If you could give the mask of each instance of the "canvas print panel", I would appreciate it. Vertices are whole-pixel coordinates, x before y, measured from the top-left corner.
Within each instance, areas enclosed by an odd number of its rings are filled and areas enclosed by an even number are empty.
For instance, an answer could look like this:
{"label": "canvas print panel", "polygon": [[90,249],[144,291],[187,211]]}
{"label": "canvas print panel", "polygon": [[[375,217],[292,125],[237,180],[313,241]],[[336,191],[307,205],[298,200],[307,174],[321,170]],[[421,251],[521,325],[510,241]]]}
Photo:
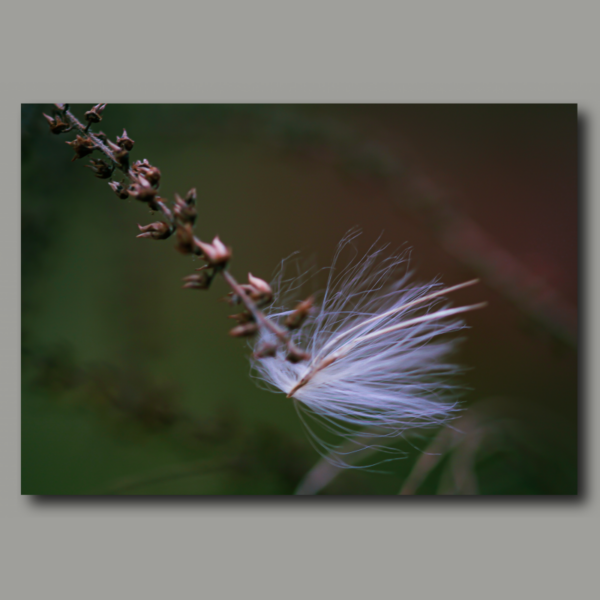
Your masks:
{"label": "canvas print panel", "polygon": [[22,105],[22,494],[35,495],[537,495],[577,494],[577,159],[579,124],[576,105],[124,105]]}

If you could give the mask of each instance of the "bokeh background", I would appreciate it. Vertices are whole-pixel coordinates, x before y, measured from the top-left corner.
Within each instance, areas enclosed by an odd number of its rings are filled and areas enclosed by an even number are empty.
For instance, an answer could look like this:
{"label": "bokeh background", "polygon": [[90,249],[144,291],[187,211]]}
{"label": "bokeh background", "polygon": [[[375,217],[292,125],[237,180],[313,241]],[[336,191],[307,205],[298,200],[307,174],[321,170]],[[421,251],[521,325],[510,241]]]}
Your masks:
{"label": "bokeh background", "polygon": [[[378,470],[333,470],[312,448],[286,396],[259,390],[249,376],[248,348],[229,337],[228,305],[217,301],[228,291],[220,281],[208,293],[181,289],[181,279],[200,265],[173,250],[173,238],[160,242],[136,239],[137,225],[156,221],[139,201],[118,199],[63,143],[74,135],[52,136],[41,113],[52,113],[52,105],[22,105],[22,493],[41,495],[98,494],[524,494],[575,494],[578,490],[578,420],[586,417],[577,395],[578,136],[584,132],[573,105],[108,105],[100,128],[113,139],[125,128],[135,143],[132,159],[146,158],[162,170],[161,195],[168,199],[197,187],[199,212],[197,230],[204,240],[217,234],[235,250],[231,269],[241,280],[248,271],[268,281],[283,258],[297,251],[321,267],[329,265],[338,242],[351,227],[360,226],[359,249],[365,250],[378,238],[392,248],[412,248],[411,264],[423,281],[438,277],[449,286],[479,276],[483,282],[452,298],[457,303],[489,301],[487,309],[467,314],[469,329],[455,359],[469,369],[462,375],[464,412],[453,428],[415,433],[414,438],[398,440],[405,457]],[[90,105],[70,107],[81,118]]]}

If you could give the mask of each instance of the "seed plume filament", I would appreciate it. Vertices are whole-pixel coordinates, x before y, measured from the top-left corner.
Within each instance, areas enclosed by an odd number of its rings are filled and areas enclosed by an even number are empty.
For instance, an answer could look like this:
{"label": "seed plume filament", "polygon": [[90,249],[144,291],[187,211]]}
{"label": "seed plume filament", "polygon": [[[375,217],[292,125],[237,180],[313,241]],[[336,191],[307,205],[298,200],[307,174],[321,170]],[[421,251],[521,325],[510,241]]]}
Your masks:
{"label": "seed plume filament", "polygon": [[315,359],[326,349],[334,344],[340,339],[357,330],[361,329],[367,325],[411,307],[428,301],[435,298],[470,286],[479,283],[480,279],[474,279],[448,288],[439,290],[423,297],[394,308],[380,315],[368,319],[341,333],[325,344]]}
{"label": "seed plume filament", "polygon": [[[287,395],[288,398],[292,397],[299,389],[307,384],[314,376],[318,372],[349,353],[352,349],[361,343],[401,329],[425,322],[444,318],[465,312],[486,307],[488,302],[484,302],[473,305],[449,309],[444,309],[431,314],[423,315],[383,329],[367,334],[349,342],[334,352],[314,364],[307,373],[292,389]],[[448,292],[456,287],[440,291],[438,295]],[[461,284],[461,287],[474,283],[478,280],[465,284]],[[385,315],[382,315],[370,320],[373,321]],[[341,338],[343,334],[341,334],[337,339]]]}

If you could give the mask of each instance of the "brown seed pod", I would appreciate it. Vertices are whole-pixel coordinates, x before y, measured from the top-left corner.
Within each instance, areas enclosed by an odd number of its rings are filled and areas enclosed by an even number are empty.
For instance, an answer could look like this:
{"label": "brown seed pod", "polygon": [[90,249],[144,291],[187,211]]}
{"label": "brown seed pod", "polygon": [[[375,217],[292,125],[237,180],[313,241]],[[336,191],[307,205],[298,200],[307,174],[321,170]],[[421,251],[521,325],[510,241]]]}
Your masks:
{"label": "brown seed pod", "polygon": [[310,313],[314,303],[313,297],[311,296],[297,305],[295,309],[286,319],[285,324],[288,329],[292,330],[297,329],[302,326],[302,325]]}
{"label": "brown seed pod", "polygon": [[230,330],[229,334],[233,337],[249,337],[255,335],[258,331],[258,325],[255,323],[248,323],[239,325]]}

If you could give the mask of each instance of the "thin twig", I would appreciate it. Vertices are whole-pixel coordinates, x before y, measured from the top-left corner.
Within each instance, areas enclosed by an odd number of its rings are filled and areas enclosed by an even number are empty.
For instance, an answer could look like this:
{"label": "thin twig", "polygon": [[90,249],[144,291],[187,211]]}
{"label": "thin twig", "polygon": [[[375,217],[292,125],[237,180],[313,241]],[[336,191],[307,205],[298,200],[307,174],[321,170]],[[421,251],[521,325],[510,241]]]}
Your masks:
{"label": "thin twig", "polygon": [[[206,289],[217,274],[220,274],[231,289],[234,295],[243,304],[254,320],[258,328],[262,327],[273,333],[279,342],[287,347],[287,359],[295,362],[308,359],[309,355],[297,348],[292,341],[288,330],[277,325],[264,314],[242,286],[235,279],[227,269],[227,263],[230,257],[230,251],[216,260],[206,254],[213,246],[202,241],[192,234],[187,252],[192,252],[204,258],[212,270],[212,274],[206,276],[203,287],[192,282],[191,287],[197,286],[201,289]],[[62,116],[68,121],[69,127],[66,131],[77,130],[86,138],[92,142],[94,149],[100,151],[113,165],[113,169],[121,170],[132,185],[144,186],[148,183],[129,166],[128,152],[124,152],[126,158],[122,159],[95,133],[90,130],[91,122],[85,125],[79,121],[71,111],[66,106],[61,109]],[[168,226],[158,223],[166,231],[165,238],[175,231],[178,222],[173,212],[159,196],[152,197],[152,207],[158,209],[166,218]],[[149,233],[144,233],[141,237],[147,237]],[[233,329],[231,335],[238,335]],[[219,240],[220,246],[225,247]],[[251,329],[246,332],[253,333]],[[161,236],[155,239],[163,239]],[[239,333],[240,336],[247,333]]]}

